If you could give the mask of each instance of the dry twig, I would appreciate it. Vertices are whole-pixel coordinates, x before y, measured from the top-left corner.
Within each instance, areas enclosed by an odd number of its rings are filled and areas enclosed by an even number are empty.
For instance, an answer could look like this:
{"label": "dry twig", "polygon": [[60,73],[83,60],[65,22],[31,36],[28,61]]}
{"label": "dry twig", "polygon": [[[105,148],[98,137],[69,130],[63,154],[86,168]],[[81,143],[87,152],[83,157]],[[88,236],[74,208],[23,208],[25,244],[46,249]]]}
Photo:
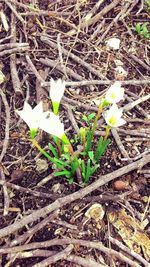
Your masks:
{"label": "dry twig", "polygon": [[[83,246],[99,250],[106,254],[107,256],[112,257],[116,257],[122,261],[127,263],[131,266],[136,267],[140,267],[140,266],[137,262],[133,261],[121,253],[109,248],[105,247],[101,242],[89,241],[84,240],[80,239],[67,238],[59,239],[56,239],[58,238],[43,242],[37,242],[23,245],[9,248],[4,248],[0,249],[0,254],[12,253],[16,253],[25,250],[36,249],[41,248],[45,248],[47,247],[59,245],[60,246],[70,244],[76,244],[79,246]],[[39,265],[42,266],[44,265]]]}
{"label": "dry twig", "polygon": [[130,255],[143,264],[144,264],[145,267],[148,267],[149,265],[149,264],[143,257],[132,250],[131,250],[122,243],[116,239],[110,236],[109,235],[109,240],[114,244],[118,246],[121,250],[125,251],[126,253]]}
{"label": "dry twig", "polygon": [[[10,55],[10,66],[11,78],[14,91],[14,92],[22,94],[22,91],[20,81],[17,70],[16,61],[16,54],[17,53],[14,53]],[[12,12],[11,14],[11,31],[12,39],[11,37],[10,41],[12,44],[16,43],[16,18],[14,14]],[[20,47],[12,48],[11,50],[7,50],[5,51],[9,51],[17,49],[17,51],[16,52],[21,49],[25,47],[23,47],[18,46]],[[24,46],[27,47],[29,46]]]}
{"label": "dry twig", "polygon": [[[71,52],[69,54],[70,59],[71,58],[79,64],[87,69],[93,74],[100,78],[101,79],[105,78],[99,71],[95,69],[89,64],[82,59]],[[57,44],[56,44],[52,41],[50,39],[48,35],[42,35],[41,37],[41,41],[51,46],[52,48],[57,49]],[[68,56],[68,51],[64,48],[62,48],[62,51],[64,55]]]}
{"label": "dry twig", "polygon": [[123,144],[122,143],[118,133],[116,129],[111,129],[111,131],[116,143],[117,144],[120,151],[124,158],[128,159],[129,163],[131,160],[126,150],[125,149]]}
{"label": "dry twig", "polygon": [[71,244],[69,245],[65,248],[65,249],[58,253],[49,257],[46,259],[42,261],[41,262],[34,265],[32,266],[35,267],[42,267],[40,266],[44,267],[49,266],[49,265],[58,261],[61,259],[66,259],[66,257],[70,254],[73,249],[74,246]]}
{"label": "dry twig", "polygon": [[2,90],[1,88],[0,90],[0,94],[5,107],[6,118],[5,133],[5,138],[3,143],[3,147],[0,157],[0,162],[2,161],[4,156],[5,156],[9,142],[9,133],[10,117],[10,109],[5,95]]}
{"label": "dry twig", "polygon": [[26,23],[26,22],[16,10],[13,6],[8,0],[4,0],[7,5],[18,19],[18,21],[19,19],[24,26]]}
{"label": "dry twig", "polygon": [[[66,82],[66,86],[69,87],[71,86],[72,87],[89,86],[92,85],[109,85],[113,84],[116,80],[84,80],[80,81],[76,81]],[[132,80],[120,81],[122,85],[133,85],[138,86],[148,84],[150,84],[150,79],[146,79],[142,80],[143,79],[135,80],[136,79]],[[48,87],[50,86],[50,82],[45,82],[45,83],[41,85],[44,87]],[[44,63],[44,62],[45,61],[41,62]]]}

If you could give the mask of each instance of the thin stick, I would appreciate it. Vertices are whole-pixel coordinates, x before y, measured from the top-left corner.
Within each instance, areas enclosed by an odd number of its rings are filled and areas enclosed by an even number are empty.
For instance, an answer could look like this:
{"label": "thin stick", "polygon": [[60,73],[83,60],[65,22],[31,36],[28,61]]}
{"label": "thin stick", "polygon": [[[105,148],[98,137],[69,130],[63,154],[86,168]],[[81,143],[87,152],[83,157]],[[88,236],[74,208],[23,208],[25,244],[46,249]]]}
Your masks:
{"label": "thin stick", "polygon": [[[86,68],[87,69],[92,73],[101,79],[104,79],[105,78],[104,75],[102,75],[99,71],[95,69],[89,64],[82,59],[71,52],[69,54],[70,59],[71,58],[79,64]],[[57,49],[57,44],[56,44],[52,41],[50,39],[48,35],[42,35],[41,37],[41,41],[51,46],[52,48]],[[62,48],[62,51],[64,55],[68,56],[68,50],[64,48]]]}
{"label": "thin stick", "polygon": [[[113,84],[116,80],[84,80],[80,81],[76,81],[68,82],[66,80],[66,86],[69,87],[78,87],[82,86],[99,85],[109,85]],[[150,84],[150,79],[142,79],[144,80],[140,79],[138,80],[133,79],[133,80],[120,81],[122,85],[133,85],[138,86],[148,84]],[[46,82],[41,85],[44,87],[48,87],[50,86],[50,82]]]}
{"label": "thin stick", "polygon": [[[90,241],[82,240],[83,239],[66,238],[60,239],[56,238],[54,239],[42,242],[36,242],[19,246],[14,247],[10,248],[4,248],[0,249],[0,254],[13,253],[19,252],[25,250],[35,249],[40,248],[44,248],[52,246],[71,244],[76,244],[79,246],[83,246],[99,250],[106,254],[107,256],[112,257],[112,256],[116,257],[122,261],[127,263],[131,266],[136,267],[140,267],[140,265],[136,262],[134,262],[127,257],[122,254],[123,253],[117,252],[117,251],[110,248],[105,247],[101,242]],[[40,267],[41,266],[43,267],[43,265],[38,266]]]}
{"label": "thin stick", "polygon": [[65,68],[65,72],[64,73],[64,68],[61,67],[59,62],[54,60],[52,60],[48,58],[44,59],[45,58],[40,58],[39,61],[40,62],[45,65],[48,66],[52,67],[51,68],[59,70],[61,73],[66,74],[67,72],[67,76],[69,75],[71,77],[77,80],[82,81],[83,81],[84,77],[83,77],[75,72],[76,71],[72,71],[74,70],[66,66]]}
{"label": "thin stick", "polygon": [[[17,70],[16,61],[16,53],[14,53],[10,55],[10,66],[11,78],[14,91],[15,92],[21,94],[22,94],[22,91],[20,81]],[[16,41],[16,18],[13,12],[11,14],[11,32],[12,38],[10,40],[11,43],[15,43]],[[12,50],[16,49],[16,48],[19,49],[23,47],[15,47],[17,48],[13,47],[15,48],[12,48]],[[9,51],[8,49],[7,51]]]}
{"label": "thin stick", "polygon": [[111,129],[111,131],[116,143],[117,144],[120,151],[124,158],[128,159],[128,161],[132,161],[131,160],[127,152],[124,147],[124,145],[123,145],[119,135],[116,129]]}
{"label": "thin stick", "polygon": [[18,19],[18,20],[22,21],[20,22],[23,23],[24,26],[26,24],[26,22],[16,10],[11,3],[10,3],[6,0],[4,0],[7,5],[15,15]]}
{"label": "thin stick", "polygon": [[[125,111],[129,111],[130,110],[137,105],[149,99],[150,99],[150,94],[146,95],[142,97],[141,97],[138,99],[124,106],[123,109]],[[150,119],[150,116],[149,117]]]}
{"label": "thin stick", "polygon": [[40,266],[44,267],[49,266],[49,265],[58,261],[61,259],[65,259],[71,252],[72,251],[74,246],[71,244],[69,245],[68,245],[65,249],[58,253],[49,257],[46,259],[42,261],[41,262],[34,265],[32,266],[35,267],[42,267]]}
{"label": "thin stick", "polygon": [[[3,185],[4,200],[4,207],[3,214],[5,217],[8,213],[9,209],[9,205],[10,201],[8,191],[6,184]],[[0,172],[2,181],[5,183],[6,179],[5,181],[5,175],[2,168],[1,168]]]}
{"label": "thin stick", "polygon": [[110,236],[109,235],[109,240],[114,244],[116,245],[121,249],[130,255],[143,264],[144,264],[145,267],[148,267],[149,265],[149,263],[141,256],[132,250],[131,250],[122,243],[116,239]]}
{"label": "thin stick", "polygon": [[29,65],[29,66],[31,69],[33,73],[39,81],[41,83],[45,82],[44,81],[43,79],[38,72],[36,68],[32,62],[29,56],[30,55],[26,55],[26,59]]}
{"label": "thin stick", "polygon": [[10,109],[5,95],[2,90],[1,88],[0,90],[0,94],[5,107],[6,120],[5,131],[5,138],[4,138],[2,151],[0,155],[0,162],[1,162],[6,153],[9,142],[9,133],[10,117]]}
{"label": "thin stick", "polygon": [[80,131],[74,116],[71,108],[69,105],[64,105],[67,109],[69,118],[75,131],[77,134],[78,136]]}
{"label": "thin stick", "polygon": [[106,265],[101,264],[90,258],[89,257],[85,258],[71,254],[72,255],[67,256],[66,260],[74,263],[78,265],[76,266],[91,267],[109,267],[105,264]]}

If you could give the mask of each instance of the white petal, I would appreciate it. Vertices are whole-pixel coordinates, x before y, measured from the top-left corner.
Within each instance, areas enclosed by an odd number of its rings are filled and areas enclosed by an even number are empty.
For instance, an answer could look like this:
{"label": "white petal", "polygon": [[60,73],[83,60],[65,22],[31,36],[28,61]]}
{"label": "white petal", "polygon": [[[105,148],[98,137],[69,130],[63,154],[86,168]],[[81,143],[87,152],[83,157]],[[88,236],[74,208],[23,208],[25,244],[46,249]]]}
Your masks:
{"label": "white petal", "polygon": [[26,101],[24,104],[23,110],[20,111],[16,110],[17,114],[26,122],[30,129],[38,129],[40,120],[42,119],[44,112],[43,114],[42,103],[41,101],[33,110],[31,107]]}
{"label": "white petal", "polygon": [[117,103],[121,100],[123,99],[124,95],[124,88],[121,87],[121,83],[118,81],[117,81],[112,85],[111,85],[106,94],[105,98],[108,102],[114,104],[112,103]]}
{"label": "white petal", "polygon": [[30,105],[25,101],[24,104],[23,110],[22,111],[28,112],[32,112],[32,109]]}
{"label": "white petal", "polygon": [[113,104],[109,110],[105,112],[104,117],[107,124],[112,127],[118,127],[126,123],[124,119],[121,118],[122,114],[122,110],[117,108],[119,107],[115,104]]}
{"label": "white petal", "polygon": [[62,123],[61,122],[58,116],[51,112],[49,113],[50,117],[48,118],[46,118],[42,120],[39,127],[44,131],[52,135],[56,135],[54,136],[61,138],[63,136],[64,132],[64,124]]}
{"label": "white petal", "polygon": [[42,114],[43,112],[43,107],[42,100],[40,103],[36,105],[34,109],[33,108],[34,113],[37,113]]}
{"label": "white petal", "polygon": [[125,124],[126,122],[124,119],[120,118],[116,127],[119,127]]}
{"label": "white petal", "polygon": [[52,77],[50,83],[51,83],[50,90],[50,97],[52,102],[60,103],[61,100],[64,94],[65,86],[65,81],[63,81],[60,79],[59,78],[56,82]]}

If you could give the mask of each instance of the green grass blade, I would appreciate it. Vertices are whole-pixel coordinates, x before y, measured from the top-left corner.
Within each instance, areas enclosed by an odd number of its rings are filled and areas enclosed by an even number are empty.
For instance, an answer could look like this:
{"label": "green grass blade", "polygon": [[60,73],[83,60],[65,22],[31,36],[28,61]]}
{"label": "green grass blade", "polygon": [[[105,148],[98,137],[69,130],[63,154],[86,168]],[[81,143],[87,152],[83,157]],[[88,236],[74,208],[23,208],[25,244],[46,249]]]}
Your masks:
{"label": "green grass blade", "polygon": [[53,145],[50,143],[49,142],[48,146],[54,157],[57,158],[59,157],[57,152]]}
{"label": "green grass blade", "polygon": [[66,163],[66,162],[59,159],[55,158],[55,162],[67,167],[70,167],[70,164]]}
{"label": "green grass blade", "polygon": [[87,133],[86,140],[87,141],[85,151],[86,149],[87,154],[88,152],[89,151],[91,150],[92,142],[92,133],[90,129]]}
{"label": "green grass blade", "polygon": [[55,177],[62,176],[63,176],[63,175],[67,177],[67,178],[70,177],[70,172],[66,170],[58,172],[56,172],[54,174]]}
{"label": "green grass blade", "polygon": [[85,172],[86,170],[85,169],[85,164],[83,159],[81,162],[81,167],[82,171],[83,181],[85,178],[85,174],[86,176]]}
{"label": "green grass blade", "polygon": [[84,181],[86,183],[90,182],[89,181],[89,180],[91,173],[91,169],[90,165],[91,161],[92,160],[88,159],[86,169],[86,173]]}
{"label": "green grass blade", "polygon": [[95,160],[98,161],[99,159],[99,155],[102,147],[103,141],[103,137],[101,136],[98,142],[98,144],[96,150]]}

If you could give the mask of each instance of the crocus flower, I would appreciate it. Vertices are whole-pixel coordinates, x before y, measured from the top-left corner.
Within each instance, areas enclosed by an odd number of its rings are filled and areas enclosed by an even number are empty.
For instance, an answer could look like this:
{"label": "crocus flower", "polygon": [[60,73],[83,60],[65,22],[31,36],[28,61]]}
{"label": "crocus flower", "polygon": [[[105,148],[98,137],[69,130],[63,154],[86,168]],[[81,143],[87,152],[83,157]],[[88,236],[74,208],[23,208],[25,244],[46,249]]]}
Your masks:
{"label": "crocus flower", "polygon": [[106,45],[111,48],[115,50],[118,50],[120,46],[120,39],[115,37],[113,37],[111,38],[106,41]]}
{"label": "crocus flower", "polygon": [[68,144],[69,142],[65,134],[64,129],[64,124],[60,121],[59,116],[54,114],[53,112],[49,112],[48,116],[45,119],[43,116],[43,120],[40,121],[40,123],[39,128],[44,131],[61,139],[64,143]]}
{"label": "crocus flower", "polygon": [[125,120],[121,118],[122,114],[122,110],[118,109],[118,106],[115,104],[113,104],[108,111],[105,112],[104,115],[105,120],[108,126],[113,127],[118,127],[123,125],[127,122]]}
{"label": "crocus flower", "polygon": [[121,83],[118,81],[117,81],[112,85],[111,85],[106,94],[105,99],[107,102],[112,104],[117,103],[121,100],[123,99],[124,95],[124,88],[121,87]]}
{"label": "crocus flower", "polygon": [[60,102],[64,94],[65,86],[65,81],[63,81],[60,79],[59,78],[56,82],[53,78],[51,78],[50,85],[50,98],[52,102],[54,114],[56,114],[57,116],[58,113]]}
{"label": "crocus flower", "polygon": [[43,119],[44,113],[46,117],[47,112],[43,112],[42,102],[39,103],[36,107],[32,109],[32,108],[26,101],[24,104],[23,110],[16,110],[16,112],[26,123],[30,129],[30,134],[32,139],[33,138],[36,136],[37,131],[39,127],[40,121]]}

